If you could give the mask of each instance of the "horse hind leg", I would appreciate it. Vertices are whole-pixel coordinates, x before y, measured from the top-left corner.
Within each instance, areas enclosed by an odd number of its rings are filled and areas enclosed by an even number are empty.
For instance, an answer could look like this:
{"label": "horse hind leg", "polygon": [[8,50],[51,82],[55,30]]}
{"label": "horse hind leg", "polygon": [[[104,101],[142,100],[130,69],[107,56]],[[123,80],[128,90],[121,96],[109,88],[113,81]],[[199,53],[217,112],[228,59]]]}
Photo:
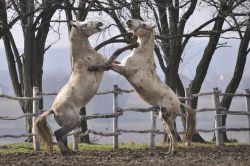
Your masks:
{"label": "horse hind leg", "polygon": [[64,135],[62,138],[63,143],[69,153],[71,151],[69,147],[68,146],[67,135]]}
{"label": "horse hind leg", "polygon": [[176,154],[177,144],[177,133],[176,129],[174,125],[174,121],[176,117],[176,114],[173,112],[167,112],[166,108],[162,107],[161,110],[161,119],[164,125],[164,127],[167,132],[169,136],[170,142],[169,149],[168,153],[171,154]]}
{"label": "horse hind leg", "polygon": [[169,126],[170,136],[172,139],[171,150],[168,152],[171,154],[176,154],[177,146],[177,134],[176,129],[174,125],[174,121],[170,121],[168,125]]}
{"label": "horse hind leg", "polygon": [[169,151],[168,154],[171,150],[173,140],[172,142],[171,138],[171,134],[168,126],[162,118],[163,125],[165,129],[166,133],[166,135],[164,137],[166,136],[168,140],[169,144]]}
{"label": "horse hind leg", "polygon": [[167,121],[163,120],[164,127],[167,133],[168,133],[169,141],[170,139],[169,144],[169,149],[168,154],[175,154],[176,152],[176,135],[174,131],[173,133],[173,129],[170,127],[172,126],[167,123],[165,122]]}
{"label": "horse hind leg", "polygon": [[67,133],[68,133],[73,130],[71,128],[63,127],[59,129],[54,132],[56,139],[62,155],[66,155],[70,154],[70,150],[67,144]]}

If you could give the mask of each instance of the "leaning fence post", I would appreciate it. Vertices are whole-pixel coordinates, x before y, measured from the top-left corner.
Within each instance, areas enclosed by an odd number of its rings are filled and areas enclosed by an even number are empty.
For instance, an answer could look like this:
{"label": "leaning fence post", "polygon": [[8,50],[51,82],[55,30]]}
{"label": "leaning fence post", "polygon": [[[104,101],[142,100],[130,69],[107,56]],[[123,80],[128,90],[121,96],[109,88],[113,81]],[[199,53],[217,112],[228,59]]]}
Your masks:
{"label": "leaning fence post", "polygon": [[[40,145],[38,139],[36,135],[34,135],[33,138],[33,149],[36,151],[40,150]],[[33,114],[37,114],[38,112],[39,104],[39,100],[33,100]],[[32,133],[35,134],[36,134],[35,130],[35,126],[36,116],[33,116],[32,119]],[[33,97],[37,97],[38,96],[39,88],[37,87],[33,87]]]}
{"label": "leaning fence post", "polygon": [[[249,114],[250,112],[250,97],[248,96],[245,97],[246,105],[246,110]],[[250,93],[249,89],[245,89],[244,92],[246,95],[250,95]],[[250,116],[248,116],[248,128],[250,128]],[[250,131],[248,132],[249,134],[248,142],[250,145]]]}
{"label": "leaning fence post", "polygon": [[[117,99],[118,95],[118,85],[113,85],[113,91],[114,89],[113,98],[113,112],[114,114],[117,113],[118,103]],[[118,117],[114,117],[113,120],[113,132],[116,133],[117,133],[118,127]],[[113,137],[113,148],[117,149],[118,147],[118,135],[115,134]]]}
{"label": "leaning fence post", "polygon": [[220,103],[219,92],[218,88],[214,88],[213,91],[214,92],[213,95],[213,102],[216,109],[215,123],[215,127],[216,145],[219,146],[224,144],[223,139],[223,132],[219,129],[217,129],[222,127],[222,116],[219,106],[220,108]]}
{"label": "leaning fence post", "polygon": [[156,114],[155,110],[152,110],[151,113],[151,119],[150,124],[151,128],[150,137],[149,147],[151,148],[155,146],[155,137],[156,123]]}

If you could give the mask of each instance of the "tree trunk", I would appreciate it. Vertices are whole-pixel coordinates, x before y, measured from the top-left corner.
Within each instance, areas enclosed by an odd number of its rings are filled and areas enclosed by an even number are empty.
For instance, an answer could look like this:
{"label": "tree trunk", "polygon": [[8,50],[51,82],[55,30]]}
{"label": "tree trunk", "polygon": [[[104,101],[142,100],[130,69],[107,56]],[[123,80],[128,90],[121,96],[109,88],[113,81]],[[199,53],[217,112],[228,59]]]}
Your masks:
{"label": "tree trunk", "polygon": [[[33,80],[32,73],[32,69],[34,65],[32,62],[34,60],[32,60],[35,53],[33,43],[34,45],[34,39],[35,33],[34,35],[33,27],[34,15],[30,15],[30,16],[23,20],[22,21],[22,26],[24,30],[24,51],[23,70],[23,82],[24,80],[23,86],[24,84],[23,95],[26,97],[32,97],[32,89],[33,91],[32,84],[32,78]],[[26,129],[27,133],[31,133],[32,131],[32,118],[28,117],[26,119]],[[32,101],[30,100],[26,100],[25,103],[25,113],[32,113]],[[27,2],[26,11],[29,12],[33,11],[34,7],[34,1],[32,0],[28,0]]]}
{"label": "tree trunk", "polygon": [[[220,33],[216,33],[210,37],[209,41],[203,55],[201,60],[197,67],[195,77],[191,83],[191,85],[190,89],[192,94],[199,93],[200,90],[207,73],[209,66],[211,60],[217,47],[218,42],[220,38]],[[222,29],[224,21],[224,18],[220,16],[217,16],[218,18],[215,22],[212,32],[220,32]],[[197,108],[198,98],[196,98],[192,100],[192,102],[191,107],[196,109]]]}
{"label": "tree trunk", "polygon": [[[240,45],[238,51],[238,56],[234,72],[233,76],[227,87],[225,91],[225,93],[235,93],[241,81],[245,66],[248,53],[248,48],[250,37],[250,18],[249,18],[247,23],[247,27],[244,35],[242,39],[241,40]],[[231,96],[223,96],[222,100],[221,101],[221,107],[225,107],[227,111],[228,110],[229,110],[233,97]],[[227,116],[223,114],[222,119],[222,125],[225,126],[226,124],[226,120]],[[227,135],[226,132],[223,132],[223,135],[224,141],[228,141]]]}
{"label": "tree trunk", "polygon": [[[86,132],[88,130],[87,121],[85,120],[81,120],[81,128],[82,132]],[[82,143],[90,143],[90,139],[89,135],[87,135],[82,137],[81,136],[80,141]],[[81,115],[86,115],[86,109],[84,106],[82,109],[81,107],[80,114]]]}

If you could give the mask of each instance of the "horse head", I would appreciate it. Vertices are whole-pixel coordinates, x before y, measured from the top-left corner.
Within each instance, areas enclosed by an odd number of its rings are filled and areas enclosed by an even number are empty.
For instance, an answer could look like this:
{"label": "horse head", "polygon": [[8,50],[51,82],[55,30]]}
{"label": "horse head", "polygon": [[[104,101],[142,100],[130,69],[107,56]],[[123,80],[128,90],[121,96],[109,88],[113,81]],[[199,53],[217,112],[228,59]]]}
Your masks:
{"label": "horse head", "polygon": [[140,37],[141,37],[148,33],[153,33],[154,31],[155,25],[151,23],[142,21],[140,20],[134,19],[130,19],[126,21],[126,23],[129,29],[131,29],[134,33],[136,35]]}
{"label": "horse head", "polygon": [[101,31],[102,30],[101,28],[103,25],[103,23],[99,21],[86,21],[82,22],[78,21],[75,22],[71,21],[70,23],[75,31],[79,31],[84,34],[84,35],[88,37],[96,33]]}

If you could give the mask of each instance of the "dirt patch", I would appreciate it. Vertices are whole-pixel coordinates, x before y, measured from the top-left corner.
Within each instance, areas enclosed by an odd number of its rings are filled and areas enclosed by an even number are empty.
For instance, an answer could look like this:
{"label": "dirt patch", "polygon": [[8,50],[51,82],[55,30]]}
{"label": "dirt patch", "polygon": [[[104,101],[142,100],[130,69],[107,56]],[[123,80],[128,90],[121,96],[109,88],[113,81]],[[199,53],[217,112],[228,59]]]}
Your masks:
{"label": "dirt patch", "polygon": [[50,155],[47,153],[40,152],[8,154],[0,155],[0,165],[54,165],[58,166],[63,165],[118,165],[176,165],[190,165],[205,166],[209,165],[213,166],[217,165],[224,166],[241,166],[239,165],[245,166],[250,165],[250,145],[245,145],[235,146],[229,145],[231,146],[224,146],[220,147],[212,146],[202,146],[182,147],[178,148],[178,153],[173,156],[167,154],[166,148],[145,149],[137,150],[124,149],[99,151],[97,150],[88,150],[75,152],[75,154],[70,156],[62,156],[58,153],[54,153]]}

